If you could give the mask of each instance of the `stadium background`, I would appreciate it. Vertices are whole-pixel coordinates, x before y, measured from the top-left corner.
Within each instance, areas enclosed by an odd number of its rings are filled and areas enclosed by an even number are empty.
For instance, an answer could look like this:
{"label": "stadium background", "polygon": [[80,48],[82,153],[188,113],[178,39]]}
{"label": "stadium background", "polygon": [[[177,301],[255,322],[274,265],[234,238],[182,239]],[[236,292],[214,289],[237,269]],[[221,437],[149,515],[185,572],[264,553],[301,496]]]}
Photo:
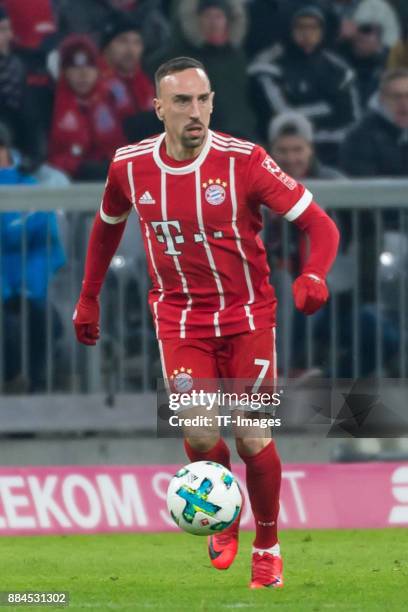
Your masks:
{"label": "stadium background", "polygon": [[[287,171],[306,183],[319,203],[334,216],[343,234],[339,257],[329,281],[333,298],[323,312],[307,319],[294,312],[289,285],[301,263],[302,239],[286,225],[266,216],[264,235],[280,305],[278,341],[279,375],[293,380],[307,394],[317,380],[343,379],[360,384],[371,380],[384,386],[371,402],[388,408],[377,413],[374,433],[360,429],[328,435],[328,427],[318,428],[312,416],[296,409],[276,438],[284,465],[281,527],[322,528],[406,527],[408,523],[408,447],[406,433],[408,207],[408,97],[407,4],[396,0],[345,0],[312,2],[269,0],[225,1],[39,0],[1,0],[0,5],[0,215],[1,290],[0,315],[0,534],[90,533],[104,531],[174,531],[164,509],[165,486],[175,467],[186,462],[180,439],[157,438],[156,378],[160,377],[159,359],[146,299],[148,284],[137,220],[132,215],[102,293],[102,340],[95,349],[78,346],[71,328],[72,311],[78,295],[90,225],[101,197],[108,161],[115,147],[158,131],[151,108],[153,71],[164,58],[185,54],[200,58],[208,67],[217,97],[213,127],[263,144]],[[112,41],[131,32],[130,68],[126,77],[114,64]],[[69,82],[69,70],[91,69],[83,79],[98,79],[89,92],[81,96]],[[322,36],[311,53],[293,43],[297,26]],[[378,91],[386,70],[397,90]],[[130,104],[124,110],[119,90]],[[318,80],[310,77],[318,65]]]}

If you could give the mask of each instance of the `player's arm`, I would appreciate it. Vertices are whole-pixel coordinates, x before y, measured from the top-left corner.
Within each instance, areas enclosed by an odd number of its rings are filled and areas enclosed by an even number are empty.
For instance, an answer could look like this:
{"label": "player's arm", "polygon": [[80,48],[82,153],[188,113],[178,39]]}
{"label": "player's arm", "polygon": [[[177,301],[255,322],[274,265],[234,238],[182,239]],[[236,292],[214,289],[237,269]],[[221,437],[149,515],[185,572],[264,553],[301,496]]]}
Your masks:
{"label": "player's arm", "polygon": [[302,273],[294,282],[292,287],[295,304],[298,309],[306,314],[313,314],[328,300],[329,294],[326,282],[327,275],[332,266],[336,256],[339,242],[339,232],[334,222],[313,200],[305,211],[294,220],[297,227],[307,235],[309,244],[309,255],[303,267]]}
{"label": "player's arm", "polygon": [[250,191],[249,195],[254,201],[263,203],[276,213],[286,218],[289,222],[293,222],[307,235],[309,243],[309,254],[301,274],[293,284],[293,293],[296,307],[306,314],[313,314],[327,301],[329,294],[326,283],[326,277],[336,257],[339,240],[339,232],[334,222],[313,200],[312,194],[303,186],[282,171],[267,153],[260,147],[255,147],[249,167],[248,183]]}
{"label": "player's arm", "polygon": [[89,345],[95,345],[99,337],[99,295],[112,258],[120,242],[126,224],[126,220],[131,210],[131,204],[121,189],[116,172],[116,168],[111,165],[100,209],[96,214],[91,232],[87,251],[84,276],[80,296],[74,312],[73,319],[76,334],[79,342]]}

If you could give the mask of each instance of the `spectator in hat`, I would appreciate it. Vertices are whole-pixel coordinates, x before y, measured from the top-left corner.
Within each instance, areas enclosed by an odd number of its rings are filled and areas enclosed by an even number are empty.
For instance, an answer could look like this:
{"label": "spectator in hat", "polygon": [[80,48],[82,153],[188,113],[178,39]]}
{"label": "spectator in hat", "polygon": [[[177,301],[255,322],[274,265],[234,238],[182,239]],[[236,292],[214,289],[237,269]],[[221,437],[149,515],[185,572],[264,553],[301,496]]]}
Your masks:
{"label": "spectator in hat", "polygon": [[382,27],[384,44],[388,47],[393,46],[400,38],[401,34],[401,30],[396,11],[387,0],[333,0],[333,8],[337,13],[341,23],[340,28],[340,42],[346,41],[355,35],[358,25],[365,23],[374,23]]}
{"label": "spectator in hat", "polygon": [[377,176],[408,176],[408,69],[400,68],[386,71],[381,78],[379,90],[373,99],[367,112],[363,117],[349,132],[342,146],[340,159],[342,168],[348,175],[364,177]]}
{"label": "spectator in hat", "polygon": [[[144,71],[142,67],[142,61],[144,45],[139,23],[117,12],[115,19],[109,19],[104,26],[101,37],[101,46],[105,63],[104,70],[104,78],[112,93],[117,111],[122,120],[126,120],[125,129],[129,130],[128,126],[139,120],[139,116],[143,114],[142,122],[152,123],[152,131],[157,126],[153,109],[154,88],[151,80]],[[128,133],[129,140],[139,140],[144,135]]]}
{"label": "spectator in hat", "polygon": [[334,179],[344,177],[341,173],[334,168],[322,164],[316,155],[313,138],[313,126],[307,117],[295,111],[288,111],[277,116],[271,121],[268,132],[268,148],[272,157],[285,172],[299,181],[306,179]]}
{"label": "spectator in hat", "polygon": [[339,145],[347,128],[359,117],[359,106],[354,74],[350,67],[336,55],[325,48],[325,15],[317,6],[310,4],[298,10],[292,17],[290,39],[286,44],[278,43],[266,49],[257,56],[249,68],[252,84],[253,105],[257,112],[260,135],[266,141],[266,128],[269,124],[271,117],[291,109],[300,112],[312,121],[315,131],[315,141],[317,153],[324,163],[336,165]]}
{"label": "spectator in hat", "polygon": [[383,30],[381,25],[375,22],[367,22],[358,24],[354,33],[341,47],[341,54],[353,68],[356,76],[356,86],[358,90],[362,107],[366,108],[371,97],[378,89],[380,78],[386,64],[389,50],[383,43]]}
{"label": "spectator in hat", "polygon": [[52,165],[64,171],[75,180],[100,180],[105,178],[108,166],[115,149],[126,143],[119,116],[111,93],[101,78],[98,49],[88,37],[73,35],[65,40],[60,50],[60,62],[61,72],[57,87],[50,142],[49,160]]}
{"label": "spectator in hat", "polygon": [[[307,5],[311,4],[323,14],[325,25],[325,44],[332,49],[338,36],[340,21],[338,16],[333,9],[333,0],[278,0],[278,10],[277,15],[273,14],[269,14],[269,19],[273,20],[275,28],[278,28],[277,34],[270,44],[278,42],[285,43],[290,36],[290,32],[292,28],[292,24],[293,16]],[[264,45],[263,48],[265,48],[269,45]]]}
{"label": "spectator in hat", "polygon": [[213,128],[230,133],[238,137],[255,138],[255,119],[249,104],[247,70],[247,61],[243,46],[247,27],[246,14],[243,0],[180,0],[176,6],[175,15],[175,34],[170,44],[164,49],[159,49],[148,64],[149,71],[152,75],[160,64],[176,56],[185,56],[194,57],[205,65],[212,87],[216,92],[216,102],[210,123]]}

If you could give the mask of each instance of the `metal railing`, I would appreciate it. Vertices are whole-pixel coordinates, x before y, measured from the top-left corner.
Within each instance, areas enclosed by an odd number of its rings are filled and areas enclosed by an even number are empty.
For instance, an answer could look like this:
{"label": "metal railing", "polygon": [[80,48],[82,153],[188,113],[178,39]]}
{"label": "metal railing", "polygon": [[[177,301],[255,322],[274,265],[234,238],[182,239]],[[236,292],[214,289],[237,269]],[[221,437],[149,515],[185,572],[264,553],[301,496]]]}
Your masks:
{"label": "metal railing", "polygon": [[[93,217],[98,207],[103,186],[86,184],[60,189],[21,187],[0,188],[0,213],[16,211],[22,214],[14,220],[21,230],[14,248],[14,261],[8,252],[10,238],[5,229],[6,215],[0,214],[1,295],[0,306],[0,390],[3,394],[37,392],[50,394],[104,392],[110,400],[118,392],[146,391],[154,388],[156,378],[161,376],[159,357],[147,302],[149,283],[146,272],[143,249],[135,214],[130,218],[125,236],[113,261],[102,294],[102,341],[96,347],[86,348],[77,344],[71,326],[72,311],[79,293],[88,236]],[[370,376],[407,377],[407,360],[408,180],[381,180],[310,181],[308,185],[317,201],[335,218],[341,229],[342,242],[338,260],[329,280],[332,296],[329,305],[317,315],[306,318],[294,311],[291,294],[291,283],[298,267],[299,234],[291,224],[268,217],[264,235],[280,305],[278,319],[278,354],[280,370],[286,376],[310,371],[317,366],[324,376],[352,378]],[[29,224],[37,211],[56,212],[59,239],[53,234],[53,215],[44,216],[40,263],[34,267],[35,250]],[[11,265],[17,266],[21,275],[21,286],[13,291],[8,288]],[[41,299],[29,285],[42,274],[47,279]],[[55,252],[57,240],[65,254],[65,265],[56,265]]]}

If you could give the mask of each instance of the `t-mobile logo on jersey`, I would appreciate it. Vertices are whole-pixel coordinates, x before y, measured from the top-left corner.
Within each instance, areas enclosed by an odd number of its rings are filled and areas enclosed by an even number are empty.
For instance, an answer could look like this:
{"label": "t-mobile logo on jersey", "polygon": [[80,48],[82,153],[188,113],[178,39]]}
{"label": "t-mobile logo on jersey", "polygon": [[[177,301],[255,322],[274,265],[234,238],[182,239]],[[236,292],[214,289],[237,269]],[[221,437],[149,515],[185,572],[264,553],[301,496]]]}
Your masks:
{"label": "t-mobile logo on jersey", "polygon": [[[176,221],[162,221],[152,222],[152,226],[155,233],[158,241],[162,243],[166,243],[166,250],[163,252],[168,255],[177,256],[182,254],[182,252],[176,249],[175,244],[180,244],[184,243],[184,238],[181,233],[181,229],[179,221],[175,220]],[[170,230],[170,227],[174,228],[178,231],[173,237]]]}

